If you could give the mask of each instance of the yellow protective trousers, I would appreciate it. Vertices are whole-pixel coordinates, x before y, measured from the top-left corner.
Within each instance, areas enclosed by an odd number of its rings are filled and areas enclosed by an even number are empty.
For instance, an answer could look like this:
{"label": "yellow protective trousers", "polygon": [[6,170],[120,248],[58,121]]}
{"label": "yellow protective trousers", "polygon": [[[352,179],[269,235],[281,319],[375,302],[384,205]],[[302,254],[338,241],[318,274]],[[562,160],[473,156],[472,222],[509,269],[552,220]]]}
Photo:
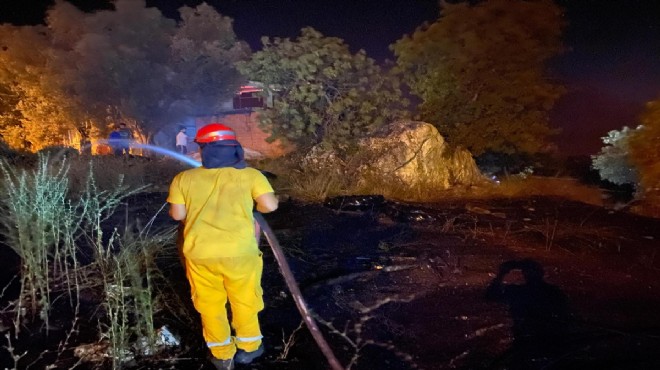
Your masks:
{"label": "yellow protective trousers", "polygon": [[[261,279],[263,267],[263,261],[260,255],[221,258],[211,263],[196,263],[186,259],[186,272],[191,288],[191,293],[194,306],[201,316],[204,338],[213,356],[219,359],[229,359],[233,357],[237,348],[250,352],[257,350],[262,341],[262,336],[257,315],[264,307]],[[231,325],[236,336],[232,338],[226,305],[228,300],[231,308]]]}

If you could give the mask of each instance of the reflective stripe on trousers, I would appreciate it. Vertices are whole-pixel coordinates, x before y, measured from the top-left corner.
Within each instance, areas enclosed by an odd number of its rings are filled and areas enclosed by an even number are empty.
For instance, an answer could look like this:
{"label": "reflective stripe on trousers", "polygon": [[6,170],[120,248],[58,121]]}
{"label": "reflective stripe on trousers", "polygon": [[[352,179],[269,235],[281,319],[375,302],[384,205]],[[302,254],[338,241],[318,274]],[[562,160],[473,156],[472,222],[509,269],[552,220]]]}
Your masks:
{"label": "reflective stripe on trousers", "polygon": [[[260,281],[263,267],[263,263],[261,255],[222,258],[212,263],[197,263],[186,260],[186,271],[191,287],[192,298],[194,306],[201,316],[204,338],[214,357],[221,359],[228,359],[233,357],[237,347],[247,352],[255,351],[261,343],[262,338],[258,318],[258,312],[262,310],[264,306]],[[227,300],[229,300],[232,312],[232,320],[231,325],[235,332],[236,338],[232,338],[226,307]]]}
{"label": "reflective stripe on trousers", "polygon": [[228,345],[232,343],[231,338],[230,336],[228,339],[223,342],[207,342],[207,347],[211,348],[212,347],[224,346]]}

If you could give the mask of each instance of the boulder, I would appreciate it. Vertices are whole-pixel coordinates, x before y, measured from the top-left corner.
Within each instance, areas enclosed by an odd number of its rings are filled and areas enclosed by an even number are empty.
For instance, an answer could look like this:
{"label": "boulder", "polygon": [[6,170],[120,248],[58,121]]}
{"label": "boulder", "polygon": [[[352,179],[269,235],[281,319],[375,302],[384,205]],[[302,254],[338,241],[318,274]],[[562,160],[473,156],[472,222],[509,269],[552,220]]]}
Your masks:
{"label": "boulder", "polygon": [[360,141],[360,155],[364,158],[361,162],[362,174],[366,174],[364,181],[381,181],[386,184],[396,180],[406,188],[419,188],[443,190],[458,185],[466,186],[482,184],[489,180],[480,172],[470,152],[464,149],[451,147],[444,139],[433,125],[424,122],[412,121],[396,121],[378,130],[368,137]]}
{"label": "boulder", "polygon": [[340,172],[345,172],[346,165],[339,154],[333,149],[329,149],[320,144],[314,146],[302,156],[300,163],[303,169],[327,169],[331,168],[340,170]]}

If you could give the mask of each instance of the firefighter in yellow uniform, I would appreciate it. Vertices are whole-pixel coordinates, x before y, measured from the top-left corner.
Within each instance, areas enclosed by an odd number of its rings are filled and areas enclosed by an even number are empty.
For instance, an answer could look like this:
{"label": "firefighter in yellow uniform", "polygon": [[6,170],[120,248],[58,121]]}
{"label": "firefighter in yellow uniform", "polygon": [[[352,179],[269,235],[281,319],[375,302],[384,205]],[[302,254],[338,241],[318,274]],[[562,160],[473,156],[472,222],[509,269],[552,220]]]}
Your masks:
{"label": "firefighter in yellow uniform", "polygon": [[[234,363],[249,363],[264,352],[258,314],[264,307],[262,296],[261,279],[263,264],[255,235],[253,208],[262,213],[272,212],[278,208],[278,201],[270,184],[261,172],[246,165],[242,148],[233,130],[223,124],[213,123],[201,128],[194,139],[201,147],[202,167],[181,172],[172,180],[167,200],[170,204],[170,215],[184,224],[183,252],[187,277],[190,283],[193,303],[201,317],[204,338],[213,357],[211,361],[219,369],[233,369]],[[232,318],[230,327],[226,306],[227,299],[230,304]]]}

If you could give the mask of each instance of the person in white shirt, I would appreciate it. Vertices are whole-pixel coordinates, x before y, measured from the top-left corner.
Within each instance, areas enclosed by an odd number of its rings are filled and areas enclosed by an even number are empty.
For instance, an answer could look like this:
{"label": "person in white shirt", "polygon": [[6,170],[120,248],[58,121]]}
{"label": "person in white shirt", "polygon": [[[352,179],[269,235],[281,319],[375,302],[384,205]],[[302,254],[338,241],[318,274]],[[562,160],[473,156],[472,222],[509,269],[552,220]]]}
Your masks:
{"label": "person in white shirt", "polygon": [[186,133],[186,129],[187,128],[183,127],[176,136],[176,151],[182,154],[187,154],[187,144],[189,140],[189,138]]}

